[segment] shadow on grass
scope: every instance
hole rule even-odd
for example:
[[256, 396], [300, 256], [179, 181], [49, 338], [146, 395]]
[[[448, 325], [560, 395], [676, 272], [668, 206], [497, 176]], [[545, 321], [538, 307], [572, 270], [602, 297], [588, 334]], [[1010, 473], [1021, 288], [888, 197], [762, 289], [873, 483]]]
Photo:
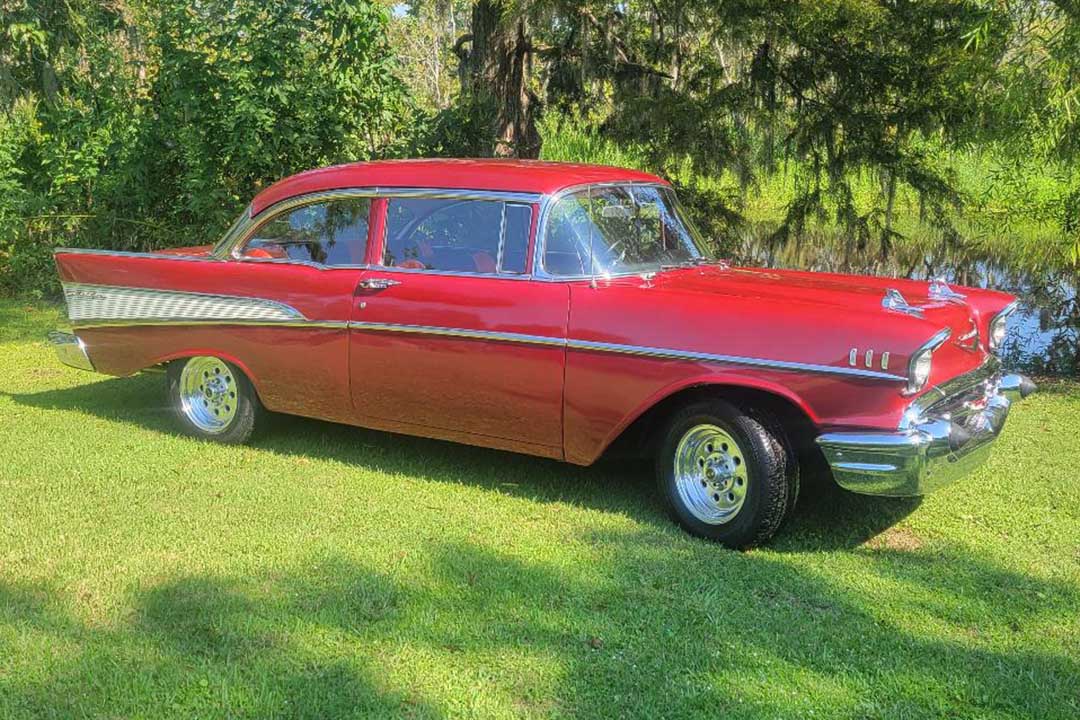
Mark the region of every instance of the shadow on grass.
[[[251, 446], [278, 454], [333, 461], [384, 473], [402, 474], [426, 481], [470, 485], [546, 502], [568, 502], [599, 510], [621, 513], [645, 523], [671, 525], [655, 490], [652, 467], [644, 462], [605, 458], [589, 469], [551, 460], [289, 416], [271, 415], [266, 427], [254, 437]], [[856, 547], [896, 524], [918, 507], [920, 500], [866, 497], [844, 492], [819, 470], [804, 479], [797, 511], [773, 543], [773, 549], [788, 552], [829, 550]], [[13, 401], [32, 407], [78, 411], [168, 434], [176, 434], [176, 423], [165, 400], [164, 382], [160, 375], [140, 375], [31, 394], [7, 394]]]
[[[546, 564], [475, 544], [426, 541], [411, 549], [425, 560], [389, 576], [341, 555], [317, 557], [284, 571], [268, 562], [265, 570], [247, 577], [179, 576], [133, 592], [115, 623], [96, 627], [81, 622], [61, 589], [0, 585], [0, 650], [12, 653], [12, 637], [29, 637], [54, 650], [29, 672], [0, 673], [0, 706], [10, 716], [52, 717], [141, 715], [318, 718], [349, 717], [436, 717], [511, 707], [516, 714], [579, 717], [782, 717], [809, 713], [848, 717], [1000, 716], [1034, 718], [1076, 717], [1080, 676], [1078, 658], [1042, 650], [1029, 634], [1023, 647], [906, 627], [871, 589], [857, 590], [766, 553], [718, 553], [710, 546], [647, 532], [611, 532], [590, 541], [604, 563]], [[942, 598], [916, 612], [925, 624], [965, 627], [970, 613], [980, 634], [1009, 634], [1046, 622], [1062, 605], [1077, 606], [1072, 586], [1021, 576], [951, 547], [930, 555], [915, 554], [914, 571], [896, 571], [889, 554], [866, 554], [867, 571], [904, 596]], [[1035, 594], [1058, 599], [1053, 604], [1034, 602]]]

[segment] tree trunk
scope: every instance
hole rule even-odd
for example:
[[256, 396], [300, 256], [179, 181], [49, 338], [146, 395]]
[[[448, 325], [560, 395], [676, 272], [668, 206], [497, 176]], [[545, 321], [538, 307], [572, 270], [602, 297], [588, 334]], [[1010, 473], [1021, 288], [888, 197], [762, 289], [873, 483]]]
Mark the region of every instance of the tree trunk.
[[493, 156], [536, 158], [539, 154], [541, 141], [535, 123], [537, 99], [529, 88], [531, 65], [531, 50], [526, 17], [509, 15], [504, 0], [477, 0], [473, 6], [470, 51], [458, 53], [463, 63], [462, 79], [464, 92], [471, 96], [477, 107], [492, 112], [492, 144], [490, 151]]

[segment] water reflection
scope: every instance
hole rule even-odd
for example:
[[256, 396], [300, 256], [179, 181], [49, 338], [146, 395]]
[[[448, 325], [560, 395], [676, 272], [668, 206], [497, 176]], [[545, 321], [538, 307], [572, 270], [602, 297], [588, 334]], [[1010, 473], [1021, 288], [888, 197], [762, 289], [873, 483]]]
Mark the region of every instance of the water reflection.
[[885, 260], [873, 252], [857, 252], [836, 243], [811, 239], [779, 245], [770, 245], [763, 233], [746, 233], [732, 256], [740, 264], [767, 267], [792, 268], [922, 279], [942, 278], [960, 285], [999, 289], [1016, 295], [1020, 301], [1018, 310], [1009, 321], [1009, 338], [1001, 353], [1007, 368], [1037, 375], [1080, 375], [1080, 303], [1077, 296], [1077, 273], [1068, 271], [1015, 267], [1004, 261], [970, 252], [941, 251], [925, 254], [899, 250]]

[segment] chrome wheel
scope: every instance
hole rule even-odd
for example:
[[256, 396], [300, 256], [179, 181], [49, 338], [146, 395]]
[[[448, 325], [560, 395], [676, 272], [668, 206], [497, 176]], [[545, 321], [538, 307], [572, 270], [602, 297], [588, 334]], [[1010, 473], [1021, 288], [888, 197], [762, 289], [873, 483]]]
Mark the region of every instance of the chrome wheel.
[[182, 370], [179, 382], [179, 397], [183, 414], [198, 429], [208, 433], [219, 433], [225, 431], [236, 416], [238, 396], [235, 377], [227, 364], [218, 358], [210, 357], [196, 357], [187, 361]]
[[717, 525], [728, 522], [736, 516], [743, 505], [749, 480], [743, 452], [731, 435], [716, 425], [700, 424], [689, 429], [680, 440], [674, 453], [674, 472], [676, 489], [683, 503], [693, 516], [705, 524]]

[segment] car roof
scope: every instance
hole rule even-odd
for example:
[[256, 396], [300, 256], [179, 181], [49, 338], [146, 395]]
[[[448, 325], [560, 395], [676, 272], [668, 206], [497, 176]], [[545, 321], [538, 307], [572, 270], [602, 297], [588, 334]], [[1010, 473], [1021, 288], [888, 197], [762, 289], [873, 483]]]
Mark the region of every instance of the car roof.
[[657, 176], [639, 171], [608, 166], [527, 160], [495, 159], [420, 159], [416, 160], [394, 160], [352, 163], [310, 170], [282, 179], [258, 193], [251, 203], [251, 215], [256, 215], [279, 201], [308, 193], [355, 187], [453, 189], [548, 194], [576, 185], [612, 182], [634, 182], [667, 183]]

